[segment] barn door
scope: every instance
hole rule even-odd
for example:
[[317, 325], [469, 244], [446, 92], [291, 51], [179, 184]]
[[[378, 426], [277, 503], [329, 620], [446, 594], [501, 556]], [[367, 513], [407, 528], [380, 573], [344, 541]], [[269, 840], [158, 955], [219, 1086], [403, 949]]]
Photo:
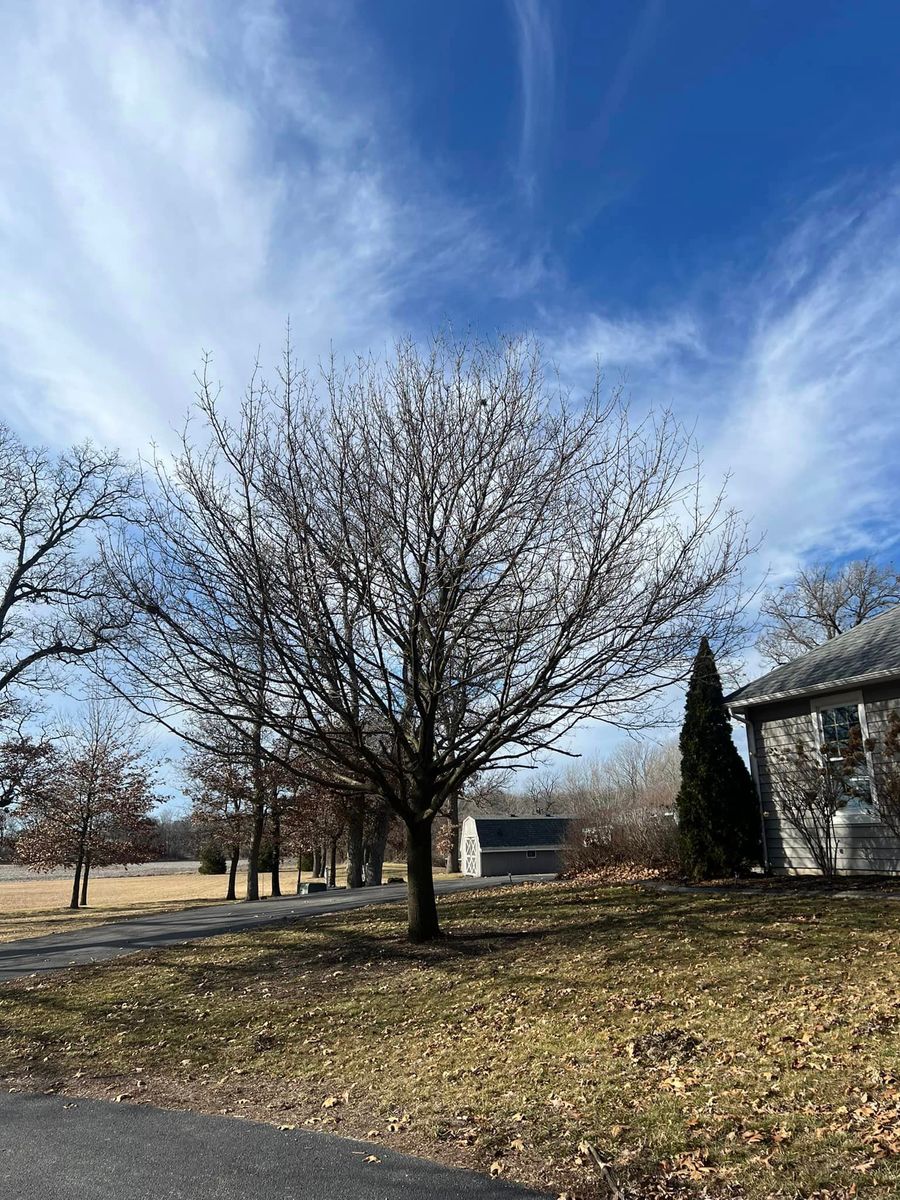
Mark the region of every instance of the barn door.
[[474, 876], [477, 874], [477, 854], [476, 839], [471, 836], [466, 838], [464, 846], [464, 852], [463, 871], [465, 875]]

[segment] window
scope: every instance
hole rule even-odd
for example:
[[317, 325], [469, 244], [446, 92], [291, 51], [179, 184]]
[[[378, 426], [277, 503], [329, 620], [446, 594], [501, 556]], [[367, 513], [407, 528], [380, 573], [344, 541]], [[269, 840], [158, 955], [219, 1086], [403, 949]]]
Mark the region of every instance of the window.
[[868, 809], [872, 803], [872, 793], [866, 740], [865, 719], [861, 704], [848, 702], [835, 704], [833, 698], [826, 707], [824, 703], [814, 714], [818, 736], [826, 758], [836, 769], [846, 773], [846, 798], [843, 808], [848, 811], [858, 811]]
[[854, 752], [854, 747], [860, 748], [862, 741], [858, 705], [842, 705], [820, 711], [820, 719], [822, 728], [823, 744], [830, 759], [837, 759]]
[[536, 858], [536, 850], [526, 850], [526, 858], [531, 859]]

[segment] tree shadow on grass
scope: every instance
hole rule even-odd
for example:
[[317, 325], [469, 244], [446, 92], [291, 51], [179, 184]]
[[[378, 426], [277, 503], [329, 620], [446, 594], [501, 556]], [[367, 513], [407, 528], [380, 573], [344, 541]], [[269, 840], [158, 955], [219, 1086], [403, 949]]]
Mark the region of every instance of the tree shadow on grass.
[[[231, 995], [267, 987], [277, 1004], [292, 994], [299, 972], [326, 999], [333, 989], [356, 991], [410, 969], [461, 976], [476, 963], [496, 961], [523, 985], [549, 986], [548, 974], [528, 971], [528, 948], [534, 947], [534, 963], [558, 961], [560, 981], [577, 981], [579, 967], [569, 979], [568, 961], [588, 949], [606, 969], [634, 968], [636, 980], [645, 967], [678, 971], [711, 957], [740, 963], [750, 944], [761, 954], [813, 952], [824, 959], [842, 951], [853, 936], [882, 935], [898, 928], [899, 912], [892, 923], [886, 918], [898, 910], [851, 901], [819, 903], [807, 897], [697, 897], [685, 895], [636, 896], [626, 894], [558, 902], [515, 906], [525, 911], [489, 911], [470, 898], [446, 908], [450, 937], [421, 947], [406, 942], [403, 915], [381, 912], [291, 922], [229, 934], [226, 941], [205, 939], [154, 948], [152, 934], [144, 940], [139, 954], [79, 968], [79, 974], [48, 979], [36, 988], [33, 980], [14, 981], [0, 989], [0, 999], [26, 1004], [37, 1027], [42, 1013], [93, 1022], [102, 1019], [113, 1004], [109, 989], [120, 1000], [119, 982], [130, 988], [136, 973], [149, 971], [146, 994], [167, 1007], [169, 996]], [[0, 1004], [0, 1036], [16, 1037], [14, 1022], [4, 1021]], [[543, 923], [530, 926], [527, 921], [543, 917]], [[562, 907], [568, 919], [554, 919]]]

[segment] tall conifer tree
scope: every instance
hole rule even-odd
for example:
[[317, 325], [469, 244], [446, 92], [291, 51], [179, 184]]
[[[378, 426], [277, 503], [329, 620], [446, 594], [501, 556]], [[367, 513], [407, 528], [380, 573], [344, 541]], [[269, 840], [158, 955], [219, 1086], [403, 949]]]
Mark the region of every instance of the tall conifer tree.
[[708, 640], [704, 636], [697, 653], [686, 698], [685, 717], [680, 737], [682, 780], [677, 802], [684, 869], [696, 879], [719, 877], [743, 870], [759, 859], [760, 829], [758, 801], [750, 774], [733, 741], [720, 678]]

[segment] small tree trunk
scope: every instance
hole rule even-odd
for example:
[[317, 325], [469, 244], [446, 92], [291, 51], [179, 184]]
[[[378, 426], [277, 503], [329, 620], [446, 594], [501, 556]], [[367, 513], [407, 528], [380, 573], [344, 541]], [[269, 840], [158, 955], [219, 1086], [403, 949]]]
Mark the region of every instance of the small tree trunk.
[[338, 839], [336, 837], [331, 840], [330, 849], [330, 860], [328, 881], [330, 886], [333, 887], [336, 885], [336, 872]]
[[370, 831], [365, 850], [366, 869], [365, 878], [367, 886], [381, 886], [383, 879], [383, 868], [387, 838], [390, 822], [390, 812], [384, 801], [378, 801], [375, 811], [370, 820]]
[[75, 872], [71, 897], [69, 907], [77, 910], [79, 906], [80, 884], [83, 862], [83, 850], [79, 850]]
[[302, 856], [303, 852], [301, 849], [298, 853], [298, 863], [296, 887], [296, 893], [300, 894], [302, 882]]
[[442, 936], [439, 925], [434, 888], [432, 862], [432, 821], [419, 820], [407, 825], [407, 869], [409, 941], [417, 943], [427, 942], [438, 939]]
[[312, 874], [313, 878], [320, 878], [323, 874], [322, 857], [320, 845], [314, 845], [312, 852]]
[[281, 832], [280, 812], [273, 807], [271, 826], [272, 854], [271, 881], [271, 895], [276, 898], [281, 896], [280, 878]]
[[347, 831], [347, 871], [346, 884], [347, 888], [360, 888], [363, 884], [363, 845], [365, 810], [362, 800], [350, 801]]
[[82, 907], [86, 907], [88, 902], [88, 886], [91, 863], [91, 854], [89, 849], [85, 854], [84, 864], [81, 887], [80, 903]]
[[228, 885], [227, 889], [226, 900], [236, 900], [236, 877], [239, 863], [240, 851], [240, 845], [234, 844], [231, 849]]
[[446, 858], [446, 870], [450, 873], [460, 873], [461, 868], [460, 861], [460, 848], [459, 843], [460, 837], [459, 814], [459, 793], [455, 791], [450, 799], [448, 807], [449, 831], [450, 844]]
[[250, 846], [248, 852], [247, 901], [259, 900], [259, 856], [264, 827], [265, 810], [262, 804], [257, 804], [255, 808]]

